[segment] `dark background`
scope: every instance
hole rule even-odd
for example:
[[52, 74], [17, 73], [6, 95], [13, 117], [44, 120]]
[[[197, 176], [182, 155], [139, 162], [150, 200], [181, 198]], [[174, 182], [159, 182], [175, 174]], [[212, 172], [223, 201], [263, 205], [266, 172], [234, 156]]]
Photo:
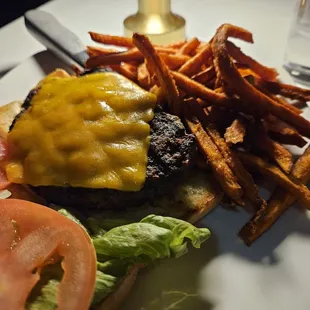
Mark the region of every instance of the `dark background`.
[[0, 6], [0, 27], [1, 27], [19, 17], [23, 15], [27, 10], [35, 8], [49, 1], [50, 0], [10, 0], [6, 1], [2, 0]]

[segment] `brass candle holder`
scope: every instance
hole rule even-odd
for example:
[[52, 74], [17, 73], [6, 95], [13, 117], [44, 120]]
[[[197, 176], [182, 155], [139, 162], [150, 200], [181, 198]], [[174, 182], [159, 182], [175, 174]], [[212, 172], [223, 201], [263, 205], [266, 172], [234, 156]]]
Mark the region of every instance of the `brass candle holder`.
[[148, 35], [152, 42], [156, 44], [167, 44], [185, 39], [185, 18], [171, 12], [171, 0], [138, 0], [138, 12], [135, 14], [128, 17], [124, 20], [124, 35], [130, 37], [131, 37], [134, 32], [137, 32]]

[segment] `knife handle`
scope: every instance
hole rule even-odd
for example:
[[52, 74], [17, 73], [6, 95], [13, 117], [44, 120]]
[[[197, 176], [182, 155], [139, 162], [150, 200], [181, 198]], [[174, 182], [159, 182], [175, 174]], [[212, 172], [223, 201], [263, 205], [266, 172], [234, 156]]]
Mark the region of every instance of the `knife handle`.
[[49, 50], [50, 50], [67, 63], [77, 65], [83, 68], [85, 67], [85, 62], [88, 57], [85, 46], [77, 36], [65, 27], [51, 14], [43, 11], [35, 10], [31, 10], [26, 12], [24, 16], [25, 24], [30, 33]]

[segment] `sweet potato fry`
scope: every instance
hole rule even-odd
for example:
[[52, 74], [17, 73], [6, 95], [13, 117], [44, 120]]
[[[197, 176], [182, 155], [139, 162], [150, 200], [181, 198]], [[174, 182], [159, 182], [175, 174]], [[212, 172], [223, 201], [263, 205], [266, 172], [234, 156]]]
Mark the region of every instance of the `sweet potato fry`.
[[187, 94], [191, 96], [200, 98], [206, 100], [211, 102], [209, 103], [217, 103], [225, 105], [225, 103], [230, 100], [229, 99], [228, 97], [224, 95], [218, 94], [214, 91], [205, 87], [205, 86], [197, 82], [178, 72], [172, 71], [171, 73], [177, 84], [180, 88], [184, 90]]
[[[248, 79], [246, 80], [250, 80], [248, 78], [252, 77], [253, 78], [259, 78], [259, 76], [251, 69], [247, 66], [243, 66], [243, 65], [239, 63], [235, 63], [237, 68], [239, 72], [242, 77]], [[253, 82], [254, 84], [254, 79]]]
[[236, 144], [241, 143], [245, 140], [244, 139], [246, 132], [246, 124], [240, 118], [236, 118], [232, 123], [226, 130], [224, 136], [226, 143], [231, 144]]
[[288, 176], [275, 166], [266, 162], [260, 158], [256, 156], [244, 152], [236, 151], [241, 160], [245, 165], [250, 167], [269, 177], [273, 180], [280, 186], [284, 188], [293, 195], [306, 207], [310, 210], [310, 192], [306, 186], [301, 183], [301, 182], [290, 176]]
[[263, 119], [263, 125], [265, 129], [273, 140], [277, 141], [283, 144], [294, 145], [301, 147], [305, 146], [307, 142], [296, 130], [290, 127], [284, 122], [281, 120], [270, 114]]
[[121, 47], [126, 47], [130, 48], [134, 46], [134, 45], [131, 38], [123, 37], [122, 36], [110, 35], [102, 34], [90, 31], [89, 34], [92, 40], [96, 42], [108, 45], [120, 46]]
[[177, 115], [180, 115], [181, 110], [178, 90], [169, 70], [163, 61], [157, 53], [155, 49], [149, 40], [146, 36], [135, 33], [133, 36], [133, 41], [136, 46], [144, 56], [149, 64], [154, 71], [150, 73], [156, 74], [159, 84], [165, 95], [169, 104], [170, 109]]
[[109, 68], [116, 72], [117, 72], [123, 75], [129, 79], [135, 81], [136, 77], [136, 73], [132, 72], [131, 73], [131, 68], [127, 67], [128, 64], [121, 63], [121, 64], [112, 65], [106, 66]]
[[146, 67], [146, 65], [147, 64], [143, 63], [139, 65], [137, 69], [137, 79], [139, 83], [139, 85], [146, 89], [149, 89], [151, 86], [151, 80], [150, 75]]
[[180, 48], [178, 52], [175, 54], [184, 55], [191, 55], [196, 49], [199, 46], [200, 42], [195, 36], [194, 38], [190, 40]]
[[201, 150], [207, 158], [215, 176], [221, 185], [225, 193], [235, 202], [240, 205], [243, 205], [242, 196], [243, 192], [242, 189], [238, 183], [236, 178], [227, 164], [216, 146], [213, 142], [211, 138], [202, 127], [201, 123], [186, 119], [186, 122], [190, 130], [195, 136], [199, 146]]
[[[307, 105], [305, 101], [293, 101], [290, 105], [295, 107], [301, 111], [305, 108], [307, 107]], [[282, 95], [281, 98], [283, 98]]]
[[248, 82], [241, 76], [232, 60], [230, 58], [226, 48], [226, 41], [229, 36], [244, 39], [245, 41], [252, 42], [252, 35], [248, 31], [228, 24], [225, 24], [218, 29], [217, 32], [212, 41], [212, 48], [215, 59], [214, 60], [216, 70], [218, 70], [223, 80], [225, 80], [229, 87], [231, 89], [243, 100], [249, 102], [259, 108], [264, 114], [271, 113], [277, 116], [293, 126], [302, 134], [310, 138], [310, 122], [299, 115], [294, 113], [286, 107], [259, 91]]
[[187, 41], [185, 40], [182, 41], [174, 42], [167, 45], [165, 45], [165, 47], [178, 49], [181, 48], [183, 48], [181, 47], [187, 43]]
[[277, 101], [281, 104], [285, 106], [291, 110], [293, 110], [291, 111], [297, 114], [302, 114], [303, 111], [301, 110], [297, 107], [287, 102], [285, 99], [275, 95], [270, 95], [271, 98]]
[[158, 87], [156, 84], [152, 86], [149, 90], [150, 92], [155, 94], [157, 97], [157, 104], [161, 105], [162, 107], [165, 103], [166, 104], [165, 98], [165, 94], [163, 92], [161, 87]]
[[297, 114], [301, 114], [303, 112], [299, 108], [289, 103], [282, 97], [280, 97], [270, 92], [270, 91], [263, 87], [262, 80], [259, 76], [250, 69], [237, 68], [241, 76], [247, 81], [261, 92], [273, 100], [284, 106], [288, 109]]
[[293, 145], [297, 146], [301, 148], [305, 146], [308, 142], [297, 132], [295, 130], [288, 127], [278, 128], [280, 129], [275, 128], [271, 128], [269, 127], [268, 129], [270, 137], [274, 140], [280, 143], [288, 145]]
[[115, 49], [108, 49], [100, 47], [94, 46], [87, 46], [87, 51], [89, 56], [92, 57], [102, 55], [107, 55], [115, 53], [118, 53], [119, 51]]
[[86, 61], [86, 67], [89, 68], [95, 68], [99, 66], [115, 64], [119, 64], [122, 62], [129, 62], [133, 61], [142, 62], [143, 60], [143, 55], [135, 48], [133, 48], [129, 50], [124, 52], [119, 52], [111, 54], [102, 54], [97, 56], [91, 57]]
[[255, 124], [249, 131], [249, 139], [254, 147], [255, 148], [264, 153], [280, 167], [285, 173], [289, 173], [293, 165], [293, 157], [291, 153], [279, 143], [270, 139], [267, 133], [262, 126]]
[[185, 55], [174, 55], [162, 53], [159, 53], [160, 56], [163, 60], [169, 69], [174, 70], [176, 70], [184, 64], [190, 57]]
[[209, 43], [207, 42], [201, 42], [200, 44], [196, 49], [196, 53], [198, 53], [202, 51]]
[[210, 43], [206, 46], [198, 53], [193, 57], [186, 62], [179, 70], [179, 72], [187, 76], [191, 76], [199, 72], [200, 68], [204, 62], [205, 64], [212, 55], [212, 51]]
[[154, 48], [158, 53], [162, 53], [166, 54], [173, 55], [177, 52], [177, 49], [171, 47], [159, 46], [154, 46]]
[[214, 143], [218, 148], [224, 159], [236, 177], [238, 182], [241, 186], [244, 192], [244, 196], [257, 208], [261, 208], [263, 205], [267, 205], [263, 198], [259, 194], [258, 189], [254, 182], [252, 177], [247, 171], [244, 167], [238, 156], [233, 153], [225, 141], [221, 137], [213, 124], [206, 126], [206, 130], [212, 139]]
[[[224, 130], [239, 116], [237, 112], [233, 110], [231, 110], [217, 106], [211, 106], [204, 109], [205, 116], [205, 120], [208, 124], [211, 123], [215, 123], [220, 130]], [[197, 98], [197, 103], [201, 106], [203, 105], [201, 104], [200, 104], [198, 99]]]
[[304, 154], [301, 155], [296, 162], [291, 172], [291, 175], [295, 178], [303, 183], [303, 184], [307, 184], [310, 180], [310, 147], [309, 147], [305, 150]]
[[284, 106], [288, 109], [297, 114], [301, 114], [302, 112], [300, 109], [287, 102], [284, 98], [278, 97], [278, 96], [273, 94], [256, 81], [258, 81], [258, 79], [257, 78], [253, 78], [253, 83], [250, 83], [253, 85], [260, 91], [275, 101]]
[[[140, 51], [135, 47], [127, 51], [114, 53], [112, 54], [102, 54], [97, 56], [91, 57], [86, 61], [86, 67], [89, 68], [94, 68], [98, 66], [114, 64], [118, 64], [122, 62], [143, 62], [144, 58]], [[161, 53], [174, 53], [174, 50], [170, 48], [160, 47], [156, 47], [156, 51], [160, 52]]]
[[224, 58], [228, 63], [232, 63], [234, 69], [239, 73], [237, 68], [235, 64], [231, 60], [227, 50], [227, 40], [229, 36], [244, 40], [245, 42], [253, 43], [252, 34], [248, 31], [242, 28], [229, 24], [224, 24], [217, 29], [216, 33], [211, 42], [211, 47], [213, 55], [213, 63], [215, 67], [217, 79], [215, 86], [219, 87], [221, 79], [225, 77], [222, 75], [221, 61], [219, 64], [219, 59]]
[[149, 91], [153, 93], [158, 95], [160, 92], [160, 86], [159, 88], [156, 84], [152, 86]]
[[[275, 191], [271, 197], [266, 208], [263, 208], [257, 212], [253, 218], [240, 230], [239, 236], [244, 240], [245, 244], [249, 246], [271, 227], [277, 220], [296, 200], [295, 196], [290, 193], [279, 187]], [[306, 184], [310, 181], [310, 147], [304, 153], [297, 161], [291, 171], [291, 176], [300, 181], [301, 183]]]
[[213, 79], [214, 79], [216, 75], [215, 74], [215, 70], [213, 66], [211, 66], [206, 69], [202, 71], [199, 72], [193, 76], [192, 75], [192, 79], [202, 84], [205, 84], [209, 82]]
[[295, 99], [306, 102], [306, 101], [310, 101], [310, 91], [309, 89], [305, 89], [295, 86], [281, 83], [277, 82], [265, 81], [261, 79], [261, 80], [258, 81], [259, 85], [265, 88], [272, 93], [281, 95], [288, 98]]
[[171, 71], [171, 73], [178, 87], [185, 91], [189, 96], [200, 98], [206, 102], [207, 106], [211, 104], [212, 105], [216, 105], [242, 112], [255, 115], [261, 115], [261, 111], [254, 106], [256, 105], [250, 105], [245, 102], [243, 102], [234, 98], [230, 98], [226, 96], [227, 95], [222, 93], [223, 89], [217, 90], [212, 90], [180, 73], [179, 72]]
[[227, 48], [229, 55], [235, 59], [238, 62], [246, 65], [262, 78], [265, 80], [271, 81], [275, 80], [278, 75], [278, 73], [274, 68], [270, 68], [263, 65], [258, 62], [249, 56], [243, 53], [239, 47], [238, 47], [233, 43], [229, 41], [227, 41]]
[[133, 65], [126, 63], [121, 63], [119, 68], [119, 73], [120, 73], [129, 79], [135, 82], [137, 81], [137, 67]]

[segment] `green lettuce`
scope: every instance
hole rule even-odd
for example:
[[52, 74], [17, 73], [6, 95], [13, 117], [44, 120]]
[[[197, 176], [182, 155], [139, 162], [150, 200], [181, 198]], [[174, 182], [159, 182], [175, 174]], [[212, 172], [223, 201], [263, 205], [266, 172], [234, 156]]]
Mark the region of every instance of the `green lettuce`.
[[117, 284], [119, 280], [118, 278], [108, 274], [103, 273], [103, 272], [97, 270], [96, 277], [96, 281], [95, 290], [93, 298], [92, 304], [95, 305], [101, 302], [107, 295], [113, 291]]
[[71, 220], [83, 228], [83, 229], [87, 231], [86, 227], [82, 225], [81, 221], [75, 216], [71, 213], [69, 212], [65, 209], [62, 208], [56, 211], [60, 212], [59, 213]]
[[208, 239], [210, 235], [210, 231], [205, 228], [197, 228], [189, 223], [178, 219], [153, 215], [149, 215], [143, 219], [138, 223], [134, 223], [113, 228], [102, 236], [94, 239], [93, 241], [96, 251], [100, 256], [104, 256], [117, 258], [125, 258], [146, 257], [152, 260], [169, 257], [179, 257], [187, 252], [187, 243], [185, 239], [190, 239], [194, 247], [199, 248], [201, 243]]
[[57, 287], [59, 283], [59, 281], [53, 279], [48, 281], [48, 283], [43, 286], [41, 291], [41, 295], [40, 295], [32, 302], [27, 304], [26, 309], [29, 310], [42, 310], [40, 309], [49, 310], [53, 310], [57, 308], [57, 304], [56, 295]]
[[[83, 227], [86, 231], [90, 231], [97, 256], [97, 269], [95, 290], [93, 298], [92, 306], [99, 304], [110, 293], [115, 289], [119, 282], [126, 274], [129, 268], [138, 263], [148, 264], [158, 259], [167, 258], [171, 257], [175, 258], [179, 257], [187, 252], [187, 241], [189, 240], [195, 248], [199, 248], [202, 243], [208, 239], [210, 235], [210, 231], [205, 228], [198, 228], [185, 221], [173, 218], [154, 215], [150, 215], [144, 218], [140, 222], [125, 224], [123, 226], [124, 220], [113, 219], [112, 221], [106, 220], [102, 222], [92, 218], [86, 220], [86, 227], [82, 226], [81, 222], [74, 216], [64, 209], [60, 209], [59, 212]], [[57, 308], [56, 295], [56, 290], [60, 280], [59, 274], [54, 271], [53, 275], [58, 275], [46, 281], [37, 289], [39, 293], [28, 302], [27, 309], [32, 310], [42, 309], [53, 310]]]
[[116, 277], [121, 277], [127, 273], [128, 267], [129, 266], [133, 264], [132, 260], [128, 259], [113, 259], [103, 262], [97, 262], [97, 270], [98, 270], [106, 274], [108, 274], [112, 275]]
[[[53, 310], [57, 309], [57, 287], [59, 283], [59, 280], [51, 279], [46, 284], [42, 286], [41, 290], [41, 294], [36, 297], [32, 302], [28, 302], [26, 308], [28, 310]], [[104, 274], [102, 271], [97, 271], [96, 276], [96, 280], [95, 289], [93, 297], [92, 304], [93, 305], [99, 304], [105, 297], [113, 291], [117, 284], [119, 280], [118, 278], [108, 274]]]

